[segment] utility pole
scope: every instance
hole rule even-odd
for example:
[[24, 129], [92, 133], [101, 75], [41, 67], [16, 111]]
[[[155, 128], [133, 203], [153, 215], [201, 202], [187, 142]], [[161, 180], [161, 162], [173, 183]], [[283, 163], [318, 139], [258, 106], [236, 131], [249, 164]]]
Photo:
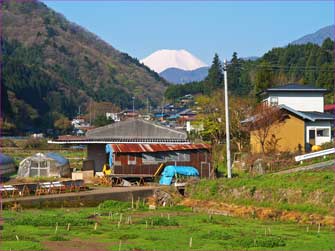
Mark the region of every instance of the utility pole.
[[149, 98], [147, 96], [147, 114], [149, 114]]
[[91, 127], [92, 123], [92, 116], [91, 111], [92, 113], [91, 106], [91, 102], [92, 102], [90, 98], [89, 105], [89, 114], [90, 124]]
[[225, 100], [225, 111], [226, 129], [226, 146], [227, 164], [227, 175], [229, 179], [232, 177], [231, 171], [231, 167], [230, 140], [229, 121], [229, 115], [228, 96], [228, 90], [227, 71], [227, 61], [225, 58], [224, 63], [224, 88], [225, 94], [224, 92]]
[[133, 103], [133, 116], [135, 119], [134, 113], [135, 115], [135, 107], [134, 100], [135, 102], [135, 98], [133, 95], [132, 99]]

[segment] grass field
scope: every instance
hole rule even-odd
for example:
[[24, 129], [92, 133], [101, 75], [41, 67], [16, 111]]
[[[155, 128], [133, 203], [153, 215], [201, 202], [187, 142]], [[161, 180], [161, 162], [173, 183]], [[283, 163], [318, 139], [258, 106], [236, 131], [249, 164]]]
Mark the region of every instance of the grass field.
[[131, 203], [107, 201], [95, 208], [50, 209], [38, 210], [25, 210], [18, 212], [4, 211], [3, 216], [5, 220], [4, 229], [2, 233], [0, 250], [99, 250], [137, 250], [333, 250], [334, 246], [333, 230], [329, 227], [322, 226], [319, 231], [317, 225], [307, 225], [250, 219], [246, 219], [224, 216], [195, 213], [189, 208], [179, 206], [170, 208], [162, 208], [152, 211], [141, 205], [136, 209], [131, 209]]

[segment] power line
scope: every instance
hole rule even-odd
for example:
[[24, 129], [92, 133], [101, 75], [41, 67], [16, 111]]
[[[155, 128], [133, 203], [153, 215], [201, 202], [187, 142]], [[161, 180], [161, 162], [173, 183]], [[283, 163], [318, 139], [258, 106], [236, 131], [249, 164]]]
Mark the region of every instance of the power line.
[[[274, 65], [265, 66], [263, 65], [245, 66], [241, 66], [235, 65], [240, 69], [250, 70], [255, 69], [262, 69], [281, 70], [302, 70], [306, 72], [313, 72], [317, 71], [322, 72], [335, 72], [335, 69], [322, 69], [322, 67], [316, 66], [311, 66], [307, 67], [301, 66], [292, 66]], [[331, 66], [328, 67], [331, 68]]]

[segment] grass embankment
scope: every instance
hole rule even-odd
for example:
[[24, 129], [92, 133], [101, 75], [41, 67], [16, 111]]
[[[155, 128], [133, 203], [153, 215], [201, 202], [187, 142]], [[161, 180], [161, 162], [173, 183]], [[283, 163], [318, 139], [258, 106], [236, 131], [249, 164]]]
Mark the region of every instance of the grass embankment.
[[248, 219], [192, 212], [190, 208], [181, 207], [161, 208], [152, 212], [142, 205], [139, 205], [138, 209], [131, 209], [131, 203], [107, 201], [96, 208], [26, 210], [19, 212], [3, 211], [5, 222], [1, 237], [0, 250], [88, 250], [92, 249], [109, 250], [240, 250], [332, 250], [334, 245], [333, 233], [331, 228], [322, 226], [319, 232], [317, 226]]
[[205, 200], [212, 200], [240, 205], [250, 205], [264, 207], [269, 207], [281, 210], [291, 210], [309, 213], [316, 213], [326, 215], [333, 215], [334, 209], [334, 174], [333, 170], [316, 171], [300, 172], [288, 174], [270, 174], [254, 177], [244, 175], [230, 179], [222, 178], [215, 180], [201, 180], [198, 184], [192, 185], [187, 188], [187, 193], [191, 198]]

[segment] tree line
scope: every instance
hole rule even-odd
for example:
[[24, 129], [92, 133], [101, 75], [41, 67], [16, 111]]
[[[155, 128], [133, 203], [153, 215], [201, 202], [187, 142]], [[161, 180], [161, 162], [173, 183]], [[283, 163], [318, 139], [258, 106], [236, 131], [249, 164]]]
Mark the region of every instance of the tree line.
[[[251, 95], [255, 97], [258, 92], [267, 88], [292, 82], [317, 86], [326, 88], [331, 91], [326, 98], [327, 103], [333, 102], [334, 82], [333, 68], [334, 66], [334, 42], [328, 37], [321, 46], [315, 44], [293, 45], [289, 45], [283, 48], [275, 48], [266, 53], [260, 58], [254, 61], [239, 58], [235, 51], [227, 65], [229, 93], [235, 96], [247, 96]], [[187, 94], [198, 94], [211, 95], [217, 90], [223, 88], [223, 67], [218, 55], [215, 54], [207, 76], [203, 81], [187, 83], [182, 85], [172, 85], [168, 87], [165, 93], [165, 97], [172, 100]]]

